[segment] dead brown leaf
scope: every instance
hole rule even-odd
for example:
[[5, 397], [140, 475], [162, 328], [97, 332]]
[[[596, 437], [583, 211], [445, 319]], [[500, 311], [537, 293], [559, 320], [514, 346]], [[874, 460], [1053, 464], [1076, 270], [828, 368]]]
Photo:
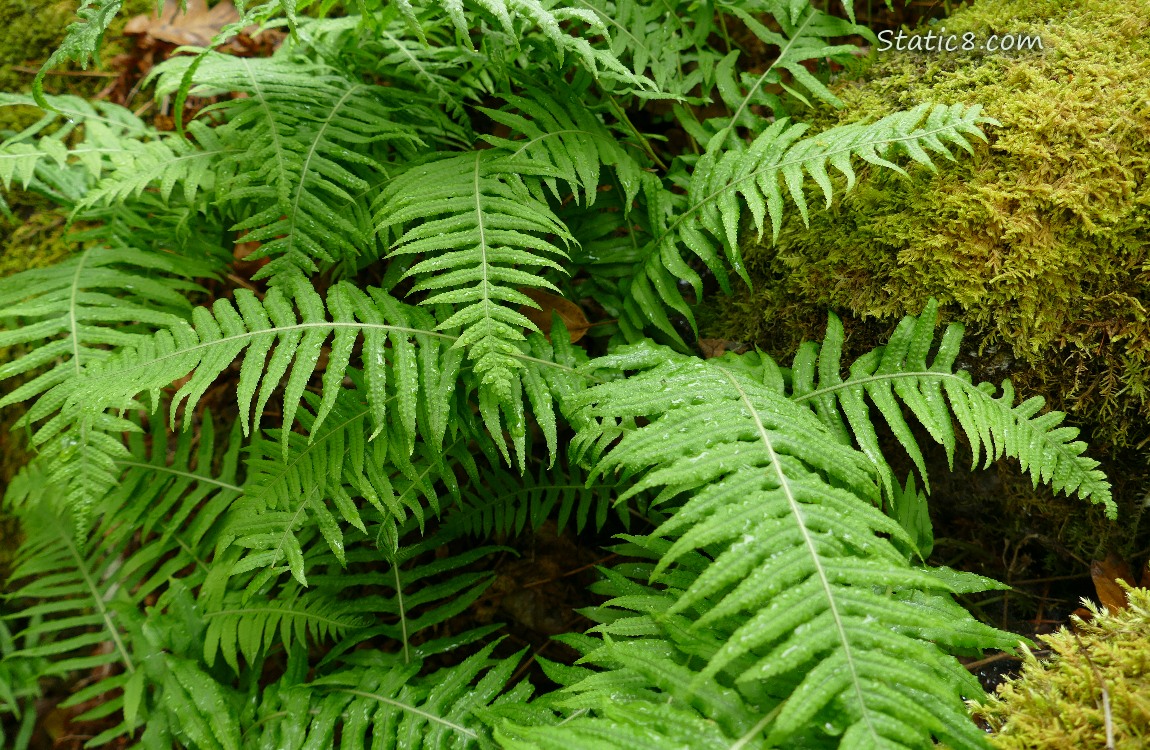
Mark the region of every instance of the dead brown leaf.
[[125, 34], [142, 36], [180, 46], [186, 45], [206, 47], [223, 26], [240, 20], [240, 14], [231, 0], [223, 0], [209, 9], [206, 0], [187, 0], [187, 11], [182, 12], [179, 0], [165, 0], [160, 16], [149, 14], [139, 15], [129, 20], [124, 29]]
[[1124, 581], [1129, 585], [1134, 586], [1136, 582], [1129, 564], [1114, 553], [1110, 553], [1104, 561], [1091, 561], [1091, 574], [1100, 603], [1113, 612], [1127, 607], [1126, 593], [1118, 583], [1118, 579]]
[[698, 343], [704, 358], [708, 359], [718, 357], [729, 351], [739, 354], [747, 350], [748, 346], [742, 342], [734, 341], [723, 339], [700, 339]]
[[557, 314], [569, 332], [571, 341], [576, 342], [582, 338], [591, 325], [582, 309], [576, 304], [563, 297], [538, 289], [523, 287], [518, 290], [527, 296], [538, 305], [540, 309], [536, 309], [526, 305], [521, 306], [519, 312], [530, 320], [550, 339], [553, 313]]

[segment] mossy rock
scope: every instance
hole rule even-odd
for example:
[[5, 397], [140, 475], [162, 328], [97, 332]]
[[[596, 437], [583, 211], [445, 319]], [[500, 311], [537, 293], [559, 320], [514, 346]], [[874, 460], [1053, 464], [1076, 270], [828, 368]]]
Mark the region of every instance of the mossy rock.
[[26, 70], [37, 68], [52, 52], [63, 38], [64, 28], [74, 17], [76, 3], [68, 0], [0, 0], [0, 91], [12, 92], [25, 90], [34, 77]]
[[993, 743], [1004, 750], [1087, 750], [1107, 748], [1107, 714], [1113, 734], [1113, 747], [1119, 750], [1139, 750], [1150, 746], [1150, 589], [1128, 589], [1129, 608], [1111, 612], [1088, 604], [1094, 616], [1090, 623], [1074, 618], [1074, 633], [1063, 628], [1055, 634], [1040, 637], [1052, 651], [1052, 657], [1043, 664], [1027, 649], [1021, 677], [1000, 686], [997, 695], [975, 710], [994, 729]]
[[1002, 125], [985, 127], [989, 141], [934, 172], [915, 165], [907, 177], [868, 166], [861, 184], [825, 212], [813, 212], [808, 230], [793, 211], [776, 245], [751, 243], [743, 252], [756, 287], [715, 303], [704, 315], [708, 335], [756, 343], [773, 352], [791, 351], [801, 339], [820, 337], [827, 307], [856, 318], [879, 341], [902, 314], [917, 313], [930, 296], [939, 299], [947, 316], [966, 322], [974, 374], [996, 381], [1009, 375], [1024, 394], [1041, 394], [1090, 432], [1095, 454], [1150, 443], [1150, 135], [1150, 2], [1018, 0], [1011, 2], [977, 2], [941, 23], [947, 34], [973, 33], [981, 41], [992, 33], [1038, 35], [1044, 49], [1010, 54], [885, 52], [877, 55], [860, 80], [838, 83], [836, 93], [846, 104], [841, 110], [815, 109], [807, 119], [815, 128], [882, 116], [924, 102], [978, 104]]

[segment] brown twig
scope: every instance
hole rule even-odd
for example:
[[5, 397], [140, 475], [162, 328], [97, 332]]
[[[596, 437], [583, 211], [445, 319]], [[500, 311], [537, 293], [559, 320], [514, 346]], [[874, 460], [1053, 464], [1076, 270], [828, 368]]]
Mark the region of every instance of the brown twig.
[[516, 684], [523, 673], [525, 673], [535, 661], [537, 656], [541, 655], [543, 651], [547, 649], [554, 641], [548, 640], [536, 649], [533, 652], [528, 659], [523, 662], [512, 676], [508, 684]]
[[1099, 684], [1101, 692], [1102, 707], [1106, 737], [1106, 750], [1116, 750], [1114, 732], [1109, 693], [1104, 679], [1100, 671], [1094, 663], [1076, 631], [1071, 630], [1079, 649], [1093, 673]]
[[1083, 579], [1091, 577], [1091, 574], [1088, 572], [1079, 574], [1055, 576], [1040, 578], [1028, 579], [1013, 581], [1012, 585], [1016, 586], [1043, 583]]
[[[106, 78], [114, 78], [119, 77], [119, 73], [92, 71], [48, 71], [43, 74], [49, 76], [83, 77]], [[24, 66], [12, 66], [11, 69], [17, 72], [34, 75], [38, 75], [41, 69]]]
[[521, 588], [531, 588], [547, 584], [564, 577], [574, 575], [618, 557], [618, 555], [614, 553], [605, 557], [572, 570], [563, 573], [559, 576], [546, 579], [537, 580], [523, 584]]
[[963, 665], [967, 670], [972, 672], [986, 665], [1005, 660], [1020, 660], [1022, 658], [1010, 653], [1004, 652]]

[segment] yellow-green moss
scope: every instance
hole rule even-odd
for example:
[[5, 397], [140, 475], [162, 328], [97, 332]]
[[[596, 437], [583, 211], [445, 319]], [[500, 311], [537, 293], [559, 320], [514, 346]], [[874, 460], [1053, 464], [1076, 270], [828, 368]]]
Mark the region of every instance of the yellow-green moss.
[[[1040, 637], [1053, 652], [1050, 661], [1041, 663], [1027, 650], [1020, 678], [1007, 683], [977, 711], [995, 731], [993, 743], [1004, 750], [1087, 750], [1106, 748], [1106, 713], [1110, 715], [1115, 747], [1119, 750], [1140, 750], [1150, 746], [1150, 590], [1129, 589], [1129, 609], [1111, 612], [1089, 605], [1096, 617], [1089, 623], [1073, 618], [1077, 636], [1064, 628], [1055, 634]], [[1108, 706], [1103, 703], [1103, 686], [1107, 692]]]
[[798, 339], [818, 337], [828, 307], [886, 325], [903, 314], [918, 312], [929, 296], [942, 300], [947, 315], [969, 323], [970, 343], [985, 355], [970, 364], [994, 380], [1010, 375], [1026, 394], [1042, 393], [1079, 424], [1086, 424], [1101, 449], [1150, 441], [1150, 110], [1150, 0], [1119, 4], [1100, 1], [1017, 0], [1009, 2], [977, 2], [941, 23], [949, 34], [970, 31], [983, 40], [992, 32], [1041, 36], [1044, 51], [1003, 54], [881, 52], [862, 82], [842, 83], [836, 92], [846, 104], [840, 112], [814, 111], [815, 127], [879, 116], [923, 102], [979, 104], [1003, 125], [986, 129], [991, 141], [934, 174], [924, 168], [913, 168], [909, 179], [884, 170], [869, 169], [861, 185], [826, 212], [813, 214], [809, 230], [793, 216], [776, 246], [751, 246], [744, 249], [756, 289], [719, 304], [707, 323], [711, 335], [756, 342], [773, 351], [792, 350]]
[[0, 92], [23, 91], [31, 82], [33, 75], [17, 68], [37, 68], [51, 53], [62, 38], [67, 23], [72, 20], [76, 4], [68, 0], [0, 0]]

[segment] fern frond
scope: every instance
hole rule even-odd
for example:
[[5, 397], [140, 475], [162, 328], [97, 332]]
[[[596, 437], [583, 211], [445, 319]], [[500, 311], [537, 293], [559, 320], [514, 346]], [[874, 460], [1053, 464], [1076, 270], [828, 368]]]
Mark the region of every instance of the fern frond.
[[432, 160], [412, 167], [392, 181], [380, 197], [376, 211], [377, 230], [386, 236], [394, 232], [397, 236], [390, 258], [419, 254], [423, 258], [404, 274], [416, 280], [412, 292], [431, 292], [422, 304], [449, 304], [457, 306], [453, 315], [439, 324], [439, 329], [464, 328], [455, 346], [465, 348], [483, 385], [509, 402], [520, 368], [517, 343], [525, 339], [522, 329], [537, 330], [536, 326], [516, 309], [521, 305], [539, 307], [516, 287], [523, 286], [559, 290], [539, 275], [542, 270], [566, 271], [559, 262], [568, 258], [566, 251], [548, 238], [553, 235], [569, 245], [572, 236], [547, 205], [529, 192], [520, 175], [546, 173], [548, 167], [523, 159], [511, 160], [489, 150]]
[[[485, 141], [503, 149], [513, 161], [526, 157], [533, 162], [550, 164], [576, 197], [582, 188], [584, 205], [589, 206], [594, 203], [600, 183], [600, 165], [612, 165], [624, 195], [624, 205], [630, 205], [638, 191], [643, 165], [630, 154], [572, 87], [560, 78], [551, 78], [543, 82], [525, 81], [527, 96], [504, 95], [504, 99], [519, 112], [480, 108], [493, 120], [507, 126], [517, 139], [482, 136]], [[558, 190], [555, 176], [547, 175], [542, 178], [558, 201], [566, 197]]]
[[[397, 657], [405, 663], [423, 659], [477, 641], [500, 626], [492, 626], [454, 633], [445, 637], [433, 637], [440, 628], [452, 618], [467, 610], [494, 580], [488, 567], [479, 563], [508, 548], [488, 545], [464, 547], [462, 551], [445, 554], [443, 549], [459, 537], [454, 530], [445, 529], [430, 535], [414, 534], [414, 526], [410, 522], [396, 532], [383, 525], [371, 538], [373, 545], [364, 544], [349, 552], [349, 569], [341, 572], [333, 568], [313, 575], [310, 580], [316, 588], [343, 591], [351, 584], [370, 588], [371, 594], [353, 599], [354, 611], [373, 616], [376, 624], [338, 644], [324, 659], [329, 662], [367, 638], [384, 636], [399, 646]], [[390, 533], [398, 533], [394, 539], [386, 538]]]
[[135, 601], [141, 601], [166, 587], [169, 578], [177, 574], [190, 587], [200, 586], [208, 572], [210, 555], [222, 526], [220, 519], [244, 491], [237, 478], [241, 442], [238, 424], [234, 424], [222, 446], [217, 446], [214, 421], [210, 412], [203, 413], [197, 433], [179, 433], [171, 447], [163, 420], [154, 420], [149, 441], [139, 432], [132, 433], [128, 441], [129, 454], [115, 464], [123, 473], [116, 487], [103, 502], [104, 515], [98, 534], [110, 547], [133, 546], [133, 553], [117, 572], [123, 585], [131, 590]]
[[[290, 578], [268, 590], [267, 583], [275, 579], [280, 568], [257, 570], [253, 576], [235, 550], [222, 547], [212, 577], [205, 582], [200, 598], [207, 610], [203, 645], [205, 662], [211, 666], [220, 655], [237, 672], [240, 653], [249, 664], [258, 664], [272, 644], [303, 643], [309, 633], [314, 639], [336, 640], [323, 659], [326, 665], [369, 639], [383, 637], [399, 645], [398, 658], [405, 664], [485, 638], [496, 626], [469, 630], [436, 640], [428, 634], [469, 607], [494, 580], [490, 572], [475, 569], [476, 563], [505, 548], [477, 546], [455, 555], [442, 555], [442, 548], [456, 537], [453, 532], [440, 532], [414, 542], [406, 534], [414, 528], [409, 523], [396, 533], [381, 529], [378, 536], [350, 535], [346, 555], [337, 561], [335, 554], [310, 543], [298, 553], [306, 560], [308, 593], [303, 593], [301, 580]], [[228, 525], [233, 529], [247, 520], [237, 515]], [[398, 533], [392, 541], [385, 536]]]
[[[199, 59], [173, 58], [157, 68], [157, 94], [177, 92], [190, 68], [193, 95], [245, 94], [212, 107], [228, 120], [213, 133], [228, 158], [220, 159], [217, 200], [233, 207], [246, 207], [233, 229], [246, 232], [245, 241], [260, 242], [256, 257], [275, 258], [257, 276], [276, 278], [281, 267], [317, 272], [316, 260], [328, 263], [355, 258], [370, 248], [371, 228], [365, 200], [371, 173], [382, 170], [382, 155], [373, 152], [375, 144], [387, 142], [420, 143], [412, 131], [395, 123], [392, 112], [401, 105], [385, 88], [356, 82], [319, 63], [281, 56], [257, 59], [205, 52]], [[164, 185], [179, 178], [176, 174], [164, 172]]]
[[122, 0], [83, 0], [76, 12], [78, 19], [69, 25], [62, 43], [54, 50], [35, 77], [32, 86], [32, 92], [38, 104], [46, 109], [51, 109], [43, 92], [43, 80], [48, 71], [61, 67], [67, 62], [77, 62], [85, 67], [92, 58], [97, 56], [105, 32], [118, 13], [122, 4]]
[[[0, 347], [16, 346], [27, 351], [0, 365], [0, 381], [15, 377], [28, 378], [0, 399], [0, 408], [38, 399], [19, 422], [27, 426], [52, 415], [61, 405], [50, 393], [77, 381], [90, 368], [107, 359], [115, 349], [146, 341], [154, 330], [180, 324], [191, 307], [184, 295], [201, 288], [189, 280], [194, 274], [210, 275], [214, 267], [203, 261], [141, 251], [128, 246], [91, 247], [55, 266], [25, 271], [0, 280], [0, 321], [12, 329], [0, 332]], [[33, 444], [45, 446], [40, 459], [55, 467], [55, 479], [66, 490], [79, 530], [85, 530], [89, 512], [105, 493], [114, 486], [119, 473], [113, 461], [127, 456], [122, 443], [108, 433], [135, 430], [135, 426], [110, 415], [77, 415], [72, 422], [58, 414], [33, 435]]]
[[[418, 18], [414, 25], [399, 19], [370, 16], [315, 20], [304, 24], [308, 41], [325, 60], [336, 66], [351, 58], [355, 68], [387, 81], [390, 87], [400, 89], [409, 101], [441, 106], [450, 119], [445, 118], [435, 127], [433, 111], [426, 112], [423, 116], [432, 115], [419, 130], [426, 136], [439, 132], [440, 140], [455, 147], [469, 149], [475, 140], [464, 102], [480, 100], [483, 92], [482, 76], [476, 75], [487, 61], [484, 55], [469, 47], [454, 43], [455, 33], [448, 19], [437, 22]], [[417, 38], [411, 38], [410, 31], [414, 28]]]
[[960, 349], [963, 327], [957, 323], [948, 324], [936, 349], [934, 335], [938, 303], [932, 298], [920, 315], [903, 317], [887, 345], [858, 358], [852, 365], [845, 381], [840, 374], [844, 333], [841, 321], [832, 312], [823, 344], [806, 342], [797, 354], [792, 371], [791, 400], [809, 406], [840, 442], [851, 443], [851, 436], [881, 470], [884, 484], [893, 497], [897, 485], [893, 471], [883, 456], [870, 418], [872, 404], [913, 460], [929, 490], [925, 461], [903, 413], [905, 405], [938, 444], [944, 447], [952, 467], [957, 443], [951, 415], [957, 420], [972, 450], [972, 469], [977, 468], [981, 457], [984, 468], [1004, 456], [1017, 459], [1035, 484], [1048, 482], [1056, 492], [1062, 491], [1104, 506], [1108, 518], [1116, 518], [1117, 510], [1109, 485], [1096, 460], [1085, 456], [1086, 444], [1076, 440], [1078, 429], [1060, 426], [1065, 414], [1055, 411], [1039, 415], [1045, 402], [1039, 395], [1017, 404], [1010, 380], [1003, 381], [999, 397], [992, 383], [973, 384], [967, 371], [952, 371]]
[[531, 690], [524, 682], [510, 692], [504, 691], [523, 652], [503, 660], [491, 657], [497, 642], [488, 645], [456, 666], [446, 667], [428, 675], [419, 677], [419, 664], [397, 663], [393, 655], [373, 651], [357, 652], [352, 665], [303, 685], [274, 685], [268, 692], [280, 700], [265, 700], [254, 719], [261, 728], [265, 744], [276, 747], [333, 747], [338, 735], [344, 748], [399, 747], [422, 750], [470, 747], [482, 741], [488, 746], [490, 732], [479, 715], [485, 708], [505, 702], [524, 700]]
[[282, 643], [285, 649], [302, 648], [309, 634], [313, 640], [326, 640], [350, 631], [364, 628], [371, 620], [356, 612], [349, 604], [324, 593], [312, 594], [302, 593], [297, 589], [292, 591], [281, 591], [265, 601], [243, 601], [238, 593], [225, 601], [221, 609], [205, 612], [207, 627], [204, 638], [204, 660], [211, 667], [218, 651], [233, 670], [239, 672], [237, 653], [242, 653], [248, 664], [252, 664], [275, 643]]
[[24, 325], [0, 332], [0, 347], [30, 344], [30, 351], [0, 366], [0, 380], [49, 368], [0, 399], [0, 408], [33, 399], [58, 384], [80, 373], [89, 365], [107, 358], [114, 347], [131, 346], [155, 329], [177, 325], [192, 310], [185, 294], [202, 289], [189, 279], [212, 274], [211, 264], [154, 253], [145, 253], [130, 247], [90, 247], [56, 266], [20, 272], [0, 280], [0, 320], [9, 326], [18, 321]]
[[[65, 675], [76, 670], [118, 666], [130, 673], [140, 667], [125, 635], [124, 617], [131, 615], [124, 609], [126, 594], [117, 578], [107, 574], [117, 563], [118, 548], [98, 546], [85, 552], [75, 541], [73, 524], [66, 511], [59, 513], [44, 505], [37, 505], [22, 515], [26, 539], [20, 549], [11, 582], [23, 582], [20, 586], [9, 585], [9, 600], [32, 602], [13, 616], [26, 621], [29, 632], [34, 632], [39, 644], [14, 651], [10, 659], [50, 657], [42, 666], [44, 675]], [[112, 648], [97, 648], [108, 643]]]
[[[221, 535], [218, 553], [230, 548], [243, 551], [237, 559], [227, 564], [230, 576], [263, 569], [259, 582], [281, 571], [285, 562], [295, 579], [305, 586], [305, 547], [309, 537], [296, 535], [299, 528], [313, 535], [317, 530], [341, 566], [347, 565], [344, 525], [350, 526], [367, 535], [368, 530], [353, 494], [364, 497], [378, 511], [379, 534], [395, 540], [409, 513], [422, 530], [425, 518], [424, 497], [438, 514], [437, 481], [455, 482], [447, 456], [420, 444], [418, 456], [409, 457], [402, 446], [388, 447], [384, 437], [365, 445], [362, 406], [350, 421], [313, 434], [314, 442], [293, 433], [287, 459], [264, 454], [260, 441], [254, 442], [246, 497], [233, 506]], [[460, 441], [449, 447], [452, 452]]]
[[[52, 96], [45, 99], [49, 108], [38, 121], [0, 143], [0, 182], [7, 191], [14, 183], [56, 199], [59, 204], [72, 205], [78, 197], [79, 190], [61, 189], [65, 173], [75, 173], [84, 185], [118, 165], [140, 138], [150, 135], [152, 131], [128, 109], [105, 102], [91, 102], [76, 96]], [[17, 106], [39, 106], [31, 96], [0, 92], [0, 107]]]
[[[426, 441], [439, 446], [447, 429], [447, 375], [452, 385], [462, 357], [451, 354], [452, 337], [435, 332], [435, 323], [427, 313], [401, 305], [380, 290], [363, 291], [345, 282], [331, 287], [326, 304], [309, 284], [298, 282], [286, 293], [276, 287], [262, 301], [245, 289], [236, 290], [234, 303], [220, 298], [211, 309], [195, 308], [191, 324], [183, 323], [125, 349], [73, 384], [67, 396], [73, 404], [116, 406], [145, 391], [157, 396], [160, 389], [192, 372], [191, 378], [176, 392], [171, 404], [172, 422], [181, 406], [190, 414], [209, 385], [238, 358], [242, 363], [237, 393], [240, 419], [246, 434], [251, 428], [253, 399], [258, 416], [286, 374], [283, 424], [293, 424], [305, 389], [318, 364], [322, 346], [331, 338], [330, 349], [322, 380], [322, 395], [312, 428], [318, 429], [335, 405], [359, 334], [364, 339], [359, 358], [363, 368], [373, 435], [390, 426], [405, 445], [414, 445], [419, 414]], [[280, 433], [282, 451], [287, 454], [288, 430]]]
[[[130, 454], [115, 467], [125, 476], [116, 490], [102, 499], [102, 522], [87, 538], [100, 541], [80, 547], [67, 505], [58, 511], [57, 489], [47, 484], [48, 495], [19, 509], [28, 539], [20, 551], [12, 581], [29, 580], [20, 587], [9, 587], [9, 601], [30, 602], [9, 617], [25, 623], [39, 645], [13, 652], [12, 659], [51, 658], [40, 666], [41, 675], [64, 675], [72, 671], [116, 667], [115, 673], [70, 699], [76, 704], [122, 687], [124, 694], [114, 699], [102, 698], [107, 711], [120, 709], [131, 694], [128, 684], [136, 685], [135, 700], [141, 699], [139, 689], [149, 677], [144, 676], [148, 648], [139, 635], [145, 601], [168, 587], [175, 576], [195, 586], [206, 577], [216, 519], [240, 493], [235, 478], [240, 443], [236, 429], [225, 447], [218, 472], [213, 465], [216, 443], [210, 415], [205, 415], [194, 453], [191, 432], [179, 437], [170, 457], [167, 438], [160, 424], [149, 445], [137, 435], [129, 442]], [[118, 731], [130, 731], [135, 725], [135, 706]]]
[[651, 321], [677, 340], [677, 333], [646, 310], [660, 299], [692, 321], [691, 311], [677, 288], [677, 279], [691, 281], [697, 297], [702, 295], [701, 279], [680, 256], [683, 247], [710, 269], [725, 288], [727, 284], [726, 263], [748, 281], [738, 245], [745, 207], [760, 238], [767, 218], [776, 238], [783, 222], [784, 188], [806, 221], [809, 212], [803, 186], [807, 176], [814, 180], [829, 206], [834, 192], [828, 164], [846, 178], [848, 192], [856, 182], [852, 158], [904, 173], [902, 167], [890, 160], [900, 153], [934, 169], [929, 151], [954, 160], [947, 143], [972, 152], [967, 136], [984, 138], [977, 125], [996, 122], [980, 115], [980, 106], [965, 107], [923, 104], [911, 110], [890, 115], [874, 123], [837, 126], [815, 136], [801, 138], [807, 127], [779, 119], [759, 134], [749, 146], [730, 148], [726, 129], [714, 135], [692, 171], [686, 200], [652, 191], [647, 199], [654, 238], [643, 248], [642, 259], [629, 283], [633, 291], [625, 312], [637, 329]]
[[[830, 105], [840, 107], [843, 103], [803, 64], [832, 60], [842, 63], [859, 50], [854, 44], [830, 44], [830, 39], [860, 36], [877, 45], [877, 39], [869, 29], [851, 21], [835, 17], [806, 2], [790, 2], [786, 6], [767, 0], [755, 2], [723, 6], [741, 21], [760, 41], [779, 50], [779, 54], [761, 74], [742, 74], [736, 82], [735, 65], [738, 54], [729, 54], [716, 67], [717, 90], [732, 116], [708, 119], [707, 126], [718, 129], [748, 127], [758, 131], [765, 122], [750, 112], [753, 105], [765, 105], [777, 118], [786, 115], [788, 110], [777, 95], [767, 89], [781, 88], [808, 108], [812, 104], [802, 90]], [[777, 31], [768, 27], [761, 18], [768, 12], [778, 25]], [[849, 10], [854, 3], [846, 3]]]
[[[585, 472], [575, 465], [564, 468], [540, 466], [536, 477], [530, 471], [520, 476], [495, 467], [483, 473], [482, 484], [465, 487], [456, 506], [449, 514], [446, 523], [448, 527], [478, 537], [513, 537], [521, 534], [530, 520], [531, 529], [538, 529], [548, 518], [554, 518], [560, 532], [573, 520], [576, 534], [591, 526], [600, 531], [606, 522], [614, 500], [615, 487], [587, 482]], [[617, 511], [618, 518], [627, 528], [630, 516], [622, 505]]]
[[[309, 424], [314, 437], [335, 406], [360, 336], [359, 356], [372, 439], [385, 430], [392, 462], [412, 483], [416, 481], [404, 462], [415, 448], [417, 433], [428, 451], [441, 450], [451, 414], [456, 414], [456, 388], [464, 355], [456, 335], [439, 332], [435, 320], [423, 310], [403, 305], [378, 289], [363, 291], [343, 281], [330, 288], [326, 304], [309, 284], [296, 282], [289, 296], [277, 287], [261, 301], [245, 289], [236, 290], [234, 303], [220, 298], [211, 309], [195, 308], [191, 324], [182, 322], [152, 336], [139, 338], [110, 358], [92, 363], [78, 376], [65, 379], [39, 398], [25, 417], [29, 423], [46, 420], [33, 436], [33, 443], [52, 457], [75, 502], [87, 508], [115, 482], [114, 461], [122, 457], [123, 447], [114, 435], [137, 427], [105, 410], [138, 408], [137, 394], [150, 393], [152, 406], [159, 406], [161, 389], [191, 374], [170, 400], [171, 423], [183, 407], [186, 421], [209, 386], [235, 361], [241, 361], [237, 390], [240, 424], [250, 432], [253, 400], [259, 416], [285, 376], [282, 425], [293, 425], [326, 342], [331, 342], [320, 385], [321, 395]], [[514, 349], [514, 360], [523, 372], [513, 383], [511, 400], [503, 402], [481, 387], [478, 403], [485, 424], [508, 459], [499, 416], [503, 413], [521, 462], [525, 459], [525, 401], [530, 403], [543, 427], [552, 453], [556, 448], [554, 404], [584, 380], [573, 371], [579, 360], [565, 348], [570, 365], [545, 358], [559, 355], [538, 336]], [[307, 495], [293, 497], [293, 508], [306, 498], [319, 513], [323, 499], [311, 489]], [[287, 458], [292, 430], [279, 430], [281, 454]], [[94, 465], [82, 471], [68, 460], [79, 453]], [[249, 500], [255, 509], [266, 507], [266, 500]]]
[[[984, 746], [979, 732], [968, 722], [960, 696], [979, 689], [965, 669], [943, 651], [1008, 646], [1014, 639], [947, 609], [944, 617], [937, 602], [959, 589], [953, 579], [910, 566], [891, 539], [909, 542], [904, 531], [875, 508], [879, 495], [878, 472], [863, 454], [832, 439], [816, 416], [742, 371], [642, 344], [598, 361], [597, 367], [635, 371], [628, 379], [593, 387], [574, 401], [602, 423], [578, 436], [578, 447], [593, 455], [596, 447], [622, 433], [622, 438], [598, 463], [592, 477], [614, 470], [642, 473], [622, 498], [647, 489], [662, 488], [657, 501], [683, 503], [649, 538], [660, 559], [650, 578], [680, 589], [670, 607], [653, 607], [648, 599], [619, 599], [619, 608], [638, 608], [665, 633], [685, 629], [686, 637], [716, 645], [693, 684], [703, 687], [721, 675], [753, 693], [781, 689], [778, 712], [764, 728], [769, 742], [784, 743], [809, 727], [829, 724], [847, 746], [930, 745], [932, 735], [965, 746]], [[650, 422], [641, 428], [625, 427], [639, 417]]]
[[[437, 515], [441, 507], [436, 483], [449, 473], [448, 464], [463, 438], [456, 438], [440, 452], [382, 438], [369, 441], [371, 408], [361, 390], [341, 391], [324, 427], [315, 429], [314, 413], [306, 408], [299, 411], [299, 422], [310, 437], [289, 431], [287, 459], [257, 438], [251, 446], [245, 493], [255, 508], [275, 509], [293, 507], [310, 492], [314, 492], [319, 502], [332, 501], [343, 521], [365, 533], [366, 529], [352, 494], [366, 499], [383, 517], [402, 527], [410, 513], [422, 529], [425, 521], [424, 500]], [[321, 398], [305, 392], [304, 397], [313, 410]], [[342, 544], [338, 542], [332, 552], [342, 556]], [[332, 516], [325, 526], [338, 523]], [[409, 455], [413, 448], [418, 452], [416, 456]]]
[[710, 74], [720, 56], [707, 43], [707, 38], [714, 30], [717, 3], [675, 1], [656, 4], [627, 0], [611, 3], [600, 0], [578, 0], [578, 5], [591, 10], [610, 32], [608, 43], [613, 54], [639, 74], [649, 75], [660, 93], [680, 99], [689, 99], [692, 91], [698, 86], [708, 92], [712, 85]]
[[114, 207], [131, 198], [137, 198], [146, 190], [155, 186], [161, 199], [167, 203], [177, 186], [181, 197], [188, 206], [195, 205], [195, 199], [203, 192], [211, 192], [219, 178], [215, 170], [218, 163], [230, 155], [229, 145], [221, 141], [214, 130], [194, 121], [189, 125], [188, 132], [197, 139], [195, 143], [177, 136], [162, 136], [156, 133], [150, 141], [129, 141], [118, 161], [117, 167], [91, 188], [76, 207], [76, 215], [96, 207]]
[[[653, 89], [655, 84], [641, 74], [634, 72], [621, 62], [612, 51], [591, 44], [586, 37], [603, 37], [610, 39], [610, 31], [597, 14], [588, 9], [532, 0], [469, 0], [474, 15], [490, 22], [503, 33], [510, 42], [509, 46], [518, 46], [523, 40], [539, 34], [551, 44], [559, 64], [563, 63], [565, 55], [570, 55], [581, 63], [582, 67], [594, 77], [605, 82], [619, 82], [638, 89]], [[465, 44], [472, 45], [471, 30], [477, 24], [465, 14], [464, 0], [452, 0], [442, 5], [454, 25], [458, 36]], [[581, 34], [572, 34], [565, 30], [576, 24], [587, 27]]]

